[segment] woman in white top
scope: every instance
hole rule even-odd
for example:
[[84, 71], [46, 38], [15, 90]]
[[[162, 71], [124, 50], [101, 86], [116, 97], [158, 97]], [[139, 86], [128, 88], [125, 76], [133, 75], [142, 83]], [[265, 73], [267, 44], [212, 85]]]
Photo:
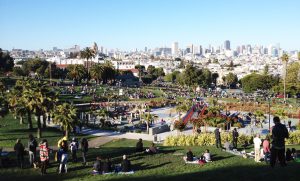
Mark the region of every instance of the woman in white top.
[[204, 154], [203, 155], [205, 159], [206, 162], [211, 162], [211, 155], [208, 149], [206, 149]]

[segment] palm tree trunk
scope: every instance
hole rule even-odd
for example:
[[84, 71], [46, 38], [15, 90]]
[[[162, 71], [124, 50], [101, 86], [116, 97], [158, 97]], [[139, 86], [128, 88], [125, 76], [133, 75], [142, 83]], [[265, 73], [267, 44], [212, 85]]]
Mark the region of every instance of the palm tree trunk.
[[31, 113], [28, 109], [27, 113], [28, 127], [29, 129], [33, 129], [32, 121], [31, 117]]
[[46, 128], [47, 127], [46, 122], [46, 114], [43, 114], [43, 128]]
[[38, 115], [37, 118], [37, 138], [41, 138], [42, 136], [41, 126], [41, 122], [40, 115]]
[[67, 127], [65, 127], [65, 135], [68, 140], [69, 137], [69, 132]]

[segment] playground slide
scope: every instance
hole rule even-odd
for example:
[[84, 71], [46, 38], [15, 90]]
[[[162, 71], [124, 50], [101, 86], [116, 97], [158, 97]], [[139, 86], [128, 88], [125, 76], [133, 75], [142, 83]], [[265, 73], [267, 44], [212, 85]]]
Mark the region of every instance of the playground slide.
[[[187, 123], [191, 118], [193, 116], [196, 105], [192, 106], [191, 108], [187, 113], [182, 119], [182, 121], [185, 123], [183, 124], [187, 124]], [[204, 106], [201, 111], [201, 113], [197, 116], [201, 116], [204, 115], [205, 109], [206, 111], [207, 106]]]
[[194, 112], [195, 105], [191, 107], [191, 108], [187, 113], [182, 119], [182, 121], [185, 123], [183, 124], [187, 124], [187, 123], [191, 118], [193, 116]]

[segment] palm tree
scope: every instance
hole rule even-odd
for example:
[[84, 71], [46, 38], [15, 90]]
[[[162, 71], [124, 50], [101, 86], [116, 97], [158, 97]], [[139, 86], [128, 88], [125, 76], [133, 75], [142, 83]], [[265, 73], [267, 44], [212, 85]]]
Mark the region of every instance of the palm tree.
[[90, 72], [91, 78], [96, 80], [97, 83], [101, 82], [99, 81], [102, 80], [103, 70], [104, 72], [104, 67], [100, 64], [95, 64], [92, 68], [91, 66]]
[[149, 135], [149, 126], [152, 121], [153, 123], [154, 118], [150, 113], [150, 111], [147, 112], [149, 113], [144, 113], [143, 116], [142, 116], [146, 123], [147, 128], [147, 132]]
[[82, 51], [80, 53], [80, 57], [84, 59], [87, 59], [87, 62], [86, 67], [89, 74], [90, 66], [92, 64], [89, 64], [89, 60], [93, 58], [95, 58], [96, 54], [96, 52], [91, 48], [87, 47]]
[[54, 117], [53, 118], [53, 122], [60, 125], [63, 129], [65, 131], [65, 135], [68, 139], [69, 134], [69, 130], [70, 132], [74, 126], [75, 126], [77, 118], [77, 109], [72, 105], [65, 103], [64, 104], [56, 106], [53, 112]]
[[285, 53], [284, 53], [281, 58], [281, 59], [284, 64], [285, 71], [284, 72], [284, 102], [286, 102], [286, 79], [287, 71], [286, 73], [287, 69], [287, 65], [289, 58], [289, 56]]
[[[93, 113], [96, 117], [100, 117], [101, 127], [104, 127], [105, 123], [105, 121], [108, 115], [109, 115], [109, 111], [108, 113], [107, 109], [99, 109], [101, 110], [97, 110], [94, 112]], [[95, 123], [94, 124], [95, 126]]]
[[[25, 90], [29, 90], [32, 83], [32, 80], [28, 79], [25, 80], [18, 80], [13, 88], [8, 95], [8, 100], [10, 108], [11, 111], [17, 113], [18, 109], [20, 108], [24, 108], [27, 114], [28, 127], [29, 129], [33, 129], [32, 121], [31, 117], [32, 113], [32, 108], [28, 102], [30, 102], [31, 99], [33, 99], [33, 96], [28, 94], [23, 94]], [[20, 122], [23, 122], [23, 120], [20, 120]]]
[[86, 74], [86, 69], [83, 65], [79, 65], [75, 64], [77, 65], [69, 65], [67, 68], [68, 72], [68, 76], [75, 81], [76, 85], [77, 83], [78, 82], [80, 83], [82, 79], [86, 76], [87, 72]]
[[113, 80], [115, 78], [116, 72], [114, 68], [114, 67], [110, 61], [106, 62], [103, 66], [103, 71], [102, 76], [103, 82], [104, 84], [108, 83], [109, 80]]

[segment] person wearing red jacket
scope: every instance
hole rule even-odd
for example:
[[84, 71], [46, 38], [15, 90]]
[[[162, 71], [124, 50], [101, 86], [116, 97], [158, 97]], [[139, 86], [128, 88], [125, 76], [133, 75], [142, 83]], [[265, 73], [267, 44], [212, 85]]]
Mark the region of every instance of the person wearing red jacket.
[[44, 175], [46, 174], [47, 164], [48, 166], [49, 160], [49, 151], [48, 144], [46, 139], [44, 139], [41, 143], [39, 147], [40, 148], [40, 152], [41, 168], [41, 174]]

